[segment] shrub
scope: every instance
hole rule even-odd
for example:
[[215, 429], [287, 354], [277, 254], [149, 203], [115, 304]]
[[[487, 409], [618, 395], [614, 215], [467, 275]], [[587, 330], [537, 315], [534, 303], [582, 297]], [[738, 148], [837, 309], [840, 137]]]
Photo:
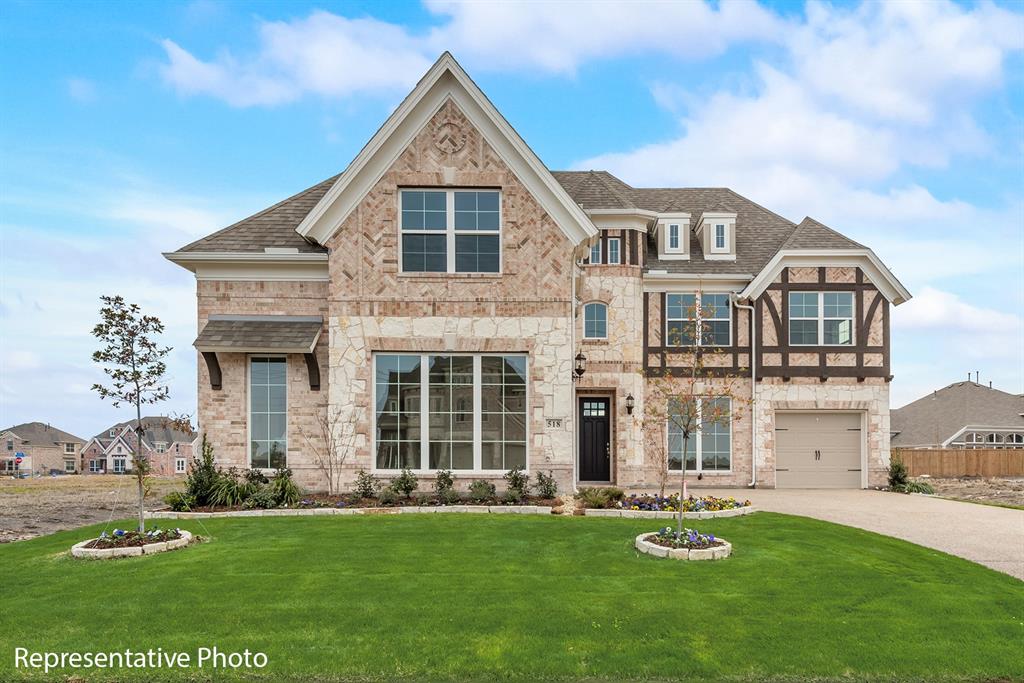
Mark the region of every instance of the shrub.
[[909, 481], [904, 484], [894, 486], [890, 486], [890, 490], [896, 492], [909, 494], [910, 493], [918, 493], [931, 495], [935, 492], [933, 487], [929, 484], [922, 482]]
[[460, 494], [452, 488], [444, 491], [444, 492], [437, 495], [439, 504], [448, 505], [457, 504], [461, 499]]
[[506, 499], [512, 497], [515, 501], [519, 501], [527, 496], [529, 488], [529, 476], [524, 471], [522, 467], [515, 467], [507, 472], [503, 477], [507, 483]]
[[623, 499], [625, 493], [616, 487], [581, 488], [577, 496], [586, 508], [606, 508], [611, 507]]
[[439, 469], [436, 474], [436, 478], [434, 484], [434, 491], [439, 499], [443, 497], [448, 491], [452, 491], [454, 488], [454, 480], [451, 471], [446, 469]]
[[163, 500], [173, 511], [182, 512], [190, 511], [195, 505], [195, 498], [185, 493], [178, 491], [173, 491], [165, 496]]
[[907, 485], [909, 480], [909, 474], [907, 468], [900, 458], [893, 456], [888, 472], [888, 478], [889, 488], [896, 489]]
[[474, 480], [469, 487], [469, 496], [471, 500], [478, 503], [492, 500], [496, 494], [496, 489], [495, 485], [485, 480]]
[[247, 498], [243, 504], [244, 509], [267, 509], [277, 507], [277, 500], [275, 495], [269, 486], [261, 486], [256, 489], [254, 493]]
[[278, 468], [268, 486], [278, 506], [288, 506], [295, 505], [301, 499], [301, 491], [292, 479], [292, 473], [290, 469], [284, 468]]
[[410, 498], [413, 491], [417, 489], [419, 485], [418, 480], [409, 468], [403, 468], [398, 476], [391, 482], [390, 487], [395, 493], [404, 494], [406, 498]]
[[240, 479], [236, 468], [232, 467], [226, 472], [219, 472], [215, 483], [210, 494], [210, 504], [216, 506], [234, 507], [241, 504], [249, 493]]
[[508, 505], [514, 505], [522, 502], [523, 498], [520, 491], [516, 489], [507, 489], [502, 496], [502, 503]]
[[394, 506], [399, 500], [399, 493], [391, 488], [387, 488], [382, 490], [381, 490], [378, 496], [378, 503], [382, 506]]
[[200, 455], [194, 457], [185, 482], [185, 493], [194, 500], [194, 506], [200, 506], [210, 505], [214, 487], [219, 478], [220, 474], [214, 463], [214, 454], [213, 447], [204, 432], [202, 438]]
[[553, 499], [557, 496], [558, 490], [557, 483], [550, 470], [548, 474], [538, 471], [536, 477], [536, 482], [535, 487], [539, 496], [545, 499]]
[[354, 494], [359, 498], [375, 498], [380, 488], [379, 482], [371, 475], [361, 468], [357, 474], [354, 486]]
[[247, 483], [255, 485], [264, 485], [269, 483], [269, 481], [265, 474], [259, 469], [249, 468], [243, 474], [243, 478]]

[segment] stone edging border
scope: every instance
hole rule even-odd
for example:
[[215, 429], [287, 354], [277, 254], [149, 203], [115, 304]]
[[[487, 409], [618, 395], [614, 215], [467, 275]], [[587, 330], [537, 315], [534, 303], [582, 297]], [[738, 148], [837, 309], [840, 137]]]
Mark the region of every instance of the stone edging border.
[[646, 532], [637, 536], [635, 540], [635, 547], [639, 552], [662, 558], [693, 561], [700, 560], [719, 560], [731, 556], [732, 545], [721, 538], [715, 540], [721, 541], [724, 545], [701, 549], [672, 549], [644, 540], [646, 536], [657, 532]]
[[322, 508], [247, 510], [216, 512], [187, 512], [161, 511], [145, 512], [146, 517], [152, 519], [195, 519], [247, 517], [358, 515], [432, 513], [522, 514], [539, 515], [551, 515], [553, 508], [549, 506], [522, 505], [518, 506], [502, 506], [452, 505], [450, 506], [420, 506], [369, 508]]
[[86, 559], [108, 559], [122, 557], [149, 555], [178, 549], [186, 546], [192, 541], [192, 534], [185, 530], [180, 530], [181, 538], [139, 546], [97, 549], [84, 547], [95, 539], [89, 539], [74, 545], [71, 550], [72, 557]]
[[[678, 512], [617, 509], [593, 509], [587, 508], [584, 516], [662, 519], [678, 519]], [[754, 505], [745, 507], [716, 511], [683, 512], [684, 519], [708, 519], [741, 516], [758, 512]]]

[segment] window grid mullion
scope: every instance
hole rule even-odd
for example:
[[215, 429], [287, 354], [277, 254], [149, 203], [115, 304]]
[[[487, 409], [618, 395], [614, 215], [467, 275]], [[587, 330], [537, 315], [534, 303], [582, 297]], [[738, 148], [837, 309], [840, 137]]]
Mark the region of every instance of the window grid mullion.
[[421, 448], [420, 461], [420, 468], [426, 471], [429, 467], [429, 432], [430, 428], [429, 401], [430, 396], [428, 355], [424, 354], [420, 356], [420, 413], [421, 429], [420, 444]]
[[454, 206], [454, 192], [450, 190], [446, 192], [446, 215], [447, 273], [454, 273], [456, 261], [455, 256], [455, 234], [454, 227], [455, 223]]
[[473, 469], [477, 471], [482, 470], [482, 361], [482, 355], [475, 354], [473, 364]]

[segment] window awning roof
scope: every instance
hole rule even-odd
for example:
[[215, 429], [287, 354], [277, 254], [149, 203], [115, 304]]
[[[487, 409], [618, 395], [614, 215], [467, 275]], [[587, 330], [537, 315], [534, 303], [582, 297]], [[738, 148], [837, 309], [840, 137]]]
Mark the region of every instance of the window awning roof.
[[323, 319], [319, 316], [266, 316], [212, 315], [193, 344], [200, 352], [237, 353], [295, 353], [312, 354], [321, 333]]

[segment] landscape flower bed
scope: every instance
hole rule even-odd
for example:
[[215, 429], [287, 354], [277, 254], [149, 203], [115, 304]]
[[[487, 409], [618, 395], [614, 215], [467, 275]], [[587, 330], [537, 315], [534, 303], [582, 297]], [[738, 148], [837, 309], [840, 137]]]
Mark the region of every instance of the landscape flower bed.
[[711, 534], [703, 534], [693, 529], [684, 529], [680, 535], [673, 528], [665, 527], [654, 533], [644, 533], [637, 536], [634, 544], [637, 551], [656, 557], [680, 560], [718, 560], [731, 556], [732, 545], [726, 541]]
[[104, 530], [98, 538], [86, 543], [83, 547], [91, 549], [100, 549], [134, 547], [143, 546], [148, 544], [164, 542], [183, 538], [181, 529], [162, 529], [155, 527], [143, 533], [138, 531], [127, 531], [120, 529], [115, 529], [109, 534]]
[[664, 527], [657, 532], [647, 536], [644, 540], [657, 545], [669, 548], [704, 549], [724, 545], [712, 534], [703, 534], [696, 530], [684, 528], [680, 535], [672, 527]]
[[[664, 496], [649, 494], [633, 494], [616, 501], [611, 507], [615, 509], [678, 512], [679, 508], [679, 494]], [[684, 512], [715, 512], [752, 506], [748, 499], [741, 502], [732, 497], [722, 498], [711, 496], [695, 497], [691, 495], [683, 501], [682, 508]]]

